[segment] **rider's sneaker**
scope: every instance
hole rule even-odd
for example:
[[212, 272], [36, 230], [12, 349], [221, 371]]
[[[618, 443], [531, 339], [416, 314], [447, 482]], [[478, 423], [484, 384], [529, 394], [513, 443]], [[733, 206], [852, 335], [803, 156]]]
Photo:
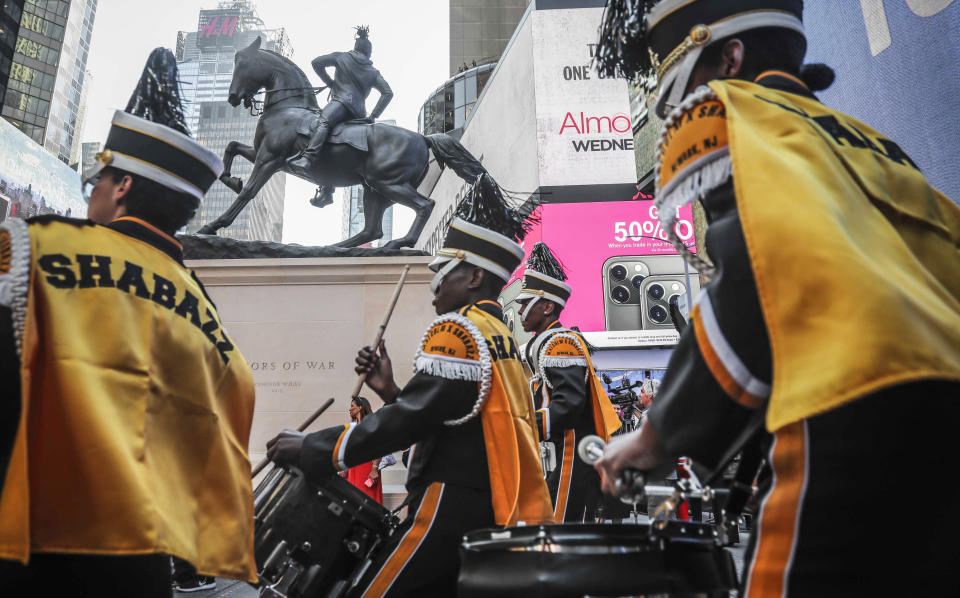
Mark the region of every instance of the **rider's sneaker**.
[[174, 583], [173, 588], [176, 592], [188, 593], [216, 589], [216, 579], [212, 577], [200, 576], [196, 576], [190, 579], [182, 581], [178, 581]]

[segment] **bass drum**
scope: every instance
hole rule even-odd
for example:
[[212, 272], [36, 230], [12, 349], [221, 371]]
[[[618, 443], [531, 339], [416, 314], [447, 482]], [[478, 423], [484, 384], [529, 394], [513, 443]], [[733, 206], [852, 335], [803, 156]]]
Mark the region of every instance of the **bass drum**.
[[396, 521], [386, 509], [338, 475], [315, 485], [307, 482], [300, 470], [277, 468], [269, 472], [254, 492], [255, 537], [254, 548], [260, 582], [261, 596], [287, 598], [342, 597], [374, 559], [380, 547], [396, 525]]
[[670, 521], [666, 529], [651, 537], [648, 525], [578, 524], [558, 524], [515, 527], [502, 530], [479, 530], [467, 534], [461, 546], [461, 568], [458, 585], [460, 598], [486, 597], [563, 598], [648, 596], [693, 597], [727, 597], [736, 586], [736, 572], [731, 554], [716, 544], [712, 528], [704, 524]]

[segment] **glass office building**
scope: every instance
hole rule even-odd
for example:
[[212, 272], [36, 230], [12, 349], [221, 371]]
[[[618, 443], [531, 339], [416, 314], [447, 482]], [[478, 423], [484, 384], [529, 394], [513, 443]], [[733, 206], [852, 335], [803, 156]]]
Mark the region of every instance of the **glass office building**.
[[461, 130], [496, 65], [496, 59], [492, 62], [468, 69], [450, 78], [434, 91], [421, 108], [418, 120], [418, 130], [423, 134], [446, 133], [457, 132]]
[[82, 128], [82, 103], [89, 47], [98, 0], [24, 0], [2, 111], [2, 116], [68, 165], [80, 161], [80, 135]]
[[[245, 0], [219, 2], [217, 9], [200, 11], [196, 32], [179, 32], [176, 51], [186, 110], [186, 122], [198, 141], [221, 155], [230, 141], [253, 144], [258, 118], [242, 107], [232, 107], [226, 102], [233, 73], [235, 51], [247, 46], [259, 37], [264, 48], [288, 57], [293, 54], [285, 29], [267, 29], [257, 14], [255, 4]], [[242, 240], [281, 241], [285, 184], [285, 175], [281, 173], [271, 178], [230, 227], [221, 230], [219, 235]], [[224, 212], [236, 198], [237, 194], [218, 181], [212, 186], [195, 218], [187, 227], [186, 232], [192, 233]], [[239, 157], [232, 163], [231, 174], [247, 181], [252, 170], [252, 164]]]
[[531, 0], [450, 0], [450, 78], [434, 91], [422, 106], [418, 121], [418, 130], [423, 134], [446, 133], [459, 134], [472, 109]]
[[91, 169], [96, 163], [96, 154], [100, 152], [102, 147], [100, 142], [83, 142], [81, 145], [81, 157], [79, 171], [81, 174]]
[[19, 25], [22, 15], [24, 0], [0, 0], [0, 106], [4, 99], [13, 61], [16, 43], [19, 30]]

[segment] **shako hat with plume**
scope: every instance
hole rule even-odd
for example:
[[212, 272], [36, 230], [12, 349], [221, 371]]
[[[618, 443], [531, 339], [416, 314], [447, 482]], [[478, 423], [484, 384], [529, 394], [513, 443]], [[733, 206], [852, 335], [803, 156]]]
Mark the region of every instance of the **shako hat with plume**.
[[435, 291], [445, 276], [459, 264], [465, 262], [483, 269], [505, 282], [523, 260], [524, 252], [519, 243], [524, 237], [535, 220], [529, 216], [529, 204], [523, 210], [514, 205], [489, 174], [484, 172], [477, 176], [463, 201], [458, 206], [449, 226], [443, 245], [429, 267], [437, 273], [431, 286]]
[[775, 27], [805, 35], [802, 20], [803, 0], [609, 0], [602, 20], [596, 58], [598, 69], [608, 73], [615, 73], [630, 77], [656, 77], [658, 86], [657, 114], [663, 119], [669, 106], [680, 105], [694, 67], [704, 48], [718, 41], [748, 30]]
[[219, 156], [191, 138], [184, 117], [175, 57], [168, 48], [156, 48], [150, 54], [137, 85], [130, 98], [124, 111], [115, 112], [103, 151], [97, 153], [97, 164], [84, 174], [84, 181], [92, 178], [104, 168], [109, 166], [144, 177], [177, 192], [191, 196], [199, 203], [210, 187], [223, 171], [223, 164]]
[[527, 261], [522, 283], [522, 289], [516, 300], [531, 299], [520, 314], [521, 320], [525, 320], [533, 305], [541, 299], [552, 301], [563, 307], [570, 298], [572, 291], [571, 287], [565, 283], [567, 276], [562, 265], [544, 242], [537, 242], [534, 247]]

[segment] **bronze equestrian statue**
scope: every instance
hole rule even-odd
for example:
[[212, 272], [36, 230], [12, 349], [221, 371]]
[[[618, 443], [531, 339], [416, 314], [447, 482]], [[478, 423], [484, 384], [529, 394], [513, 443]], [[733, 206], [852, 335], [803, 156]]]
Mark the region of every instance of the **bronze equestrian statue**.
[[[430, 150], [441, 167], [450, 166], [458, 176], [471, 183], [486, 170], [459, 142], [445, 134], [424, 135], [398, 127], [362, 120], [336, 121], [363, 115], [364, 101], [372, 86], [381, 90], [381, 98], [370, 117], [379, 116], [392, 94], [377, 70], [368, 64], [345, 56], [361, 55], [370, 48], [365, 29], [357, 41], [357, 51], [320, 57], [312, 63], [333, 91], [330, 104], [321, 111], [316, 101], [315, 90], [302, 70], [290, 60], [274, 52], [260, 48], [260, 38], [236, 53], [234, 71], [228, 101], [232, 106], [252, 105], [254, 95], [262, 89], [266, 91], [253, 145], [232, 141], [226, 146], [221, 182], [239, 194], [232, 205], [216, 219], [198, 230], [199, 234], [211, 234], [230, 225], [271, 176], [279, 172], [286, 172], [315, 183], [324, 189], [311, 203], [317, 205], [332, 187], [358, 185], [364, 186], [364, 230], [334, 245], [341, 247], [355, 247], [382, 237], [382, 215], [391, 202], [407, 206], [415, 210], [415, 219], [407, 234], [386, 244], [387, 248], [411, 247], [415, 244], [432, 210], [434, 202], [418, 193], [417, 188], [427, 173]], [[252, 162], [254, 167], [246, 184], [230, 174], [233, 158], [238, 155]], [[363, 66], [362, 77], [349, 68], [350, 61]], [[331, 81], [324, 69], [331, 64], [338, 69]]]

